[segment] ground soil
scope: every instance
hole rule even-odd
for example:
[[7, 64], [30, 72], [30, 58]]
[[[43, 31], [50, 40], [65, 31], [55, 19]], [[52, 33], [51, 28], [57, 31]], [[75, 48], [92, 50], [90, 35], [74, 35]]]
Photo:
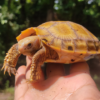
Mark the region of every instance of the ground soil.
[[4, 92], [1, 93], [0, 91], [0, 100], [15, 100], [11, 98], [13, 98], [12, 94], [8, 93], [2, 93]]

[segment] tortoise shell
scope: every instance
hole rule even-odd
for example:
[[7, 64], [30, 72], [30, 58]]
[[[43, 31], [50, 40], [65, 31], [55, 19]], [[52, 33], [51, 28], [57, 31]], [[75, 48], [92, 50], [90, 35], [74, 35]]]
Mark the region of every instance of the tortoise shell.
[[[84, 27], [83, 26], [73, 22], [67, 21], [49, 21], [51, 22], [47, 22], [42, 24], [37, 27], [33, 28], [33, 30], [35, 30], [33, 35], [37, 35], [41, 38], [42, 42], [46, 44], [48, 46], [52, 48], [57, 52], [59, 56], [59, 60], [57, 61], [48, 60], [47, 62], [54, 62], [69, 63], [73, 63], [82, 61], [87, 60], [94, 56], [95, 54], [99, 54], [100, 52], [100, 44], [98, 39], [89, 31]], [[24, 32], [25, 35], [24, 38], [28, 36], [32, 35], [31, 32], [27, 33], [26, 31], [26, 33]], [[20, 38], [22, 39], [21, 35], [16, 39]]]

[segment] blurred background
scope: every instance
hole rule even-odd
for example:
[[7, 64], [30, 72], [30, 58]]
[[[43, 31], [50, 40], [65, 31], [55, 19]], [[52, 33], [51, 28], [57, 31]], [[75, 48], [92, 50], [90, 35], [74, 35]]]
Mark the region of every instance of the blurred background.
[[[29, 27], [33, 27], [43, 23], [47, 21], [56, 20], [62, 20], [66, 21], [67, 20], [75, 22], [80, 24], [84, 26], [89, 30], [96, 36], [97, 36], [99, 40], [100, 37], [100, 0], [0, 0], [0, 70], [3, 64], [3, 60], [5, 55], [8, 50], [13, 44], [17, 42], [16, 40], [16, 36], [20, 34], [21, 31]], [[7, 73], [4, 76], [3, 71], [0, 71], [0, 100], [13, 100], [14, 84], [14, 76], [9, 77]], [[100, 89], [100, 62], [99, 57], [95, 57], [94, 59], [91, 59], [88, 63], [90, 67], [90, 71], [91, 75], [95, 81], [97, 85], [98, 89]], [[23, 56], [21, 56], [19, 61], [18, 62], [17, 67], [20, 65], [25, 64], [25, 57]], [[5, 96], [6, 93], [6, 98]]]

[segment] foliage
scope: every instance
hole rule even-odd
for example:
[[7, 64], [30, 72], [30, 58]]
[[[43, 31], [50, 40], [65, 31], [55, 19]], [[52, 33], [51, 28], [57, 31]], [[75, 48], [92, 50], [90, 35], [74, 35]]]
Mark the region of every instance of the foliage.
[[2, 60], [5, 54], [11, 45], [15, 43], [16, 42], [15, 38], [20, 32], [22, 30], [28, 27], [33, 26], [39, 25], [41, 23], [47, 21], [48, 12], [50, 9], [53, 13], [52, 14], [53, 17], [49, 20], [70, 20], [81, 24], [87, 26], [91, 31], [92, 29], [97, 36], [99, 36], [100, 35], [96, 34], [95, 30], [89, 27], [94, 27], [95, 29], [100, 30], [100, 11], [99, 13], [100, 5], [100, 0], [1, 0], [0, 3], [0, 56], [0, 60]]
[[61, 20], [69, 20], [79, 23], [83, 25], [94, 33], [95, 35], [100, 36], [98, 32], [100, 29], [100, 10], [99, 12], [100, 6], [100, 0], [62, 0], [58, 2], [58, 0], [56, 0], [56, 2], [55, 6], [56, 10], [59, 15]]
[[9, 80], [7, 80], [5, 84], [5, 87], [6, 89], [9, 88]]
[[[15, 37], [19, 34], [20, 34], [20, 32], [28, 27], [36, 26], [44, 22], [52, 20], [68, 20], [76, 22], [83, 25], [96, 35], [98, 37], [100, 37], [100, 33], [99, 35], [100, 29], [100, 10], [99, 12], [100, 6], [100, 0], [0, 0], [0, 61], [2, 64], [5, 54], [8, 50], [16, 41]], [[2, 79], [0, 78], [0, 80], [4, 80]], [[8, 78], [3, 78], [6, 79]]]

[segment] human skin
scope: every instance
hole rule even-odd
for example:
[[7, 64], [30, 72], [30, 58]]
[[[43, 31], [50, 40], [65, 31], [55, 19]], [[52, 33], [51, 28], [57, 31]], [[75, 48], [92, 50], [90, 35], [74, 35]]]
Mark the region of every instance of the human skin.
[[32, 83], [26, 82], [30, 77], [30, 70], [29, 68], [31, 64], [31, 58], [30, 60], [27, 56], [26, 62], [27, 60], [27, 65], [25, 66], [20, 66], [18, 70], [17, 71], [15, 79], [15, 93], [14, 100], [100, 100], [100, 93], [98, 89], [97, 88], [95, 83], [91, 77], [89, 72], [89, 68], [86, 62], [79, 63], [73, 64], [72, 65], [70, 69], [70, 74], [65, 76], [64, 75], [64, 71], [63, 64], [55, 64], [49, 63], [47, 64], [47, 68], [46, 72], [47, 74], [47, 78], [45, 81], [42, 73], [41, 77], [42, 75], [41, 80], [40, 82]]

